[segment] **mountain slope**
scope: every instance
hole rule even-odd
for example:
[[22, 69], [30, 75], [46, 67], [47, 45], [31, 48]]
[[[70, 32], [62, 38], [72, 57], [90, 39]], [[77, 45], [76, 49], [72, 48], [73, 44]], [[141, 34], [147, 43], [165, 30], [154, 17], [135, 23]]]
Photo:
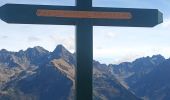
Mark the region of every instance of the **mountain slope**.
[[[28, 48], [26, 51], [12, 52], [5, 50], [0, 50], [0, 79], [4, 78], [0, 85], [0, 99], [3, 100], [48, 100], [73, 100], [75, 96], [74, 97], [75, 85], [75, 68], [76, 61], [74, 56], [60, 44], [53, 52], [49, 52], [41, 47]], [[109, 73], [109, 68], [105, 65], [98, 62], [94, 62], [94, 78], [93, 76], [94, 82], [94, 100], [110, 100], [114, 99], [123, 100], [139, 100], [135, 96], [120, 84], [114, 77], [114, 76]]]
[[98, 62], [94, 61], [93, 66], [94, 66], [93, 71], [93, 86], [94, 100], [140, 100], [130, 92], [120, 84], [118, 80], [110, 73], [108, 66], [104, 65], [106, 64], [101, 64]]
[[170, 100], [170, 73], [169, 75], [170, 69], [170, 59], [168, 59], [162, 63], [161, 64], [156, 67], [158, 68], [156, 68], [146, 76], [144, 77], [132, 86], [133, 89], [136, 94], [142, 97], [143, 96], [144, 96], [152, 100]]
[[151, 57], [146, 57], [140, 58], [132, 62], [125, 62], [118, 65], [112, 65], [108, 66], [111, 68], [112, 73], [121, 83], [124, 86], [131, 91], [133, 91], [137, 96], [147, 100], [169, 100], [170, 98], [169, 96], [170, 92], [170, 88], [169, 90], [170, 84], [170, 74], [169, 76], [170, 68], [170, 60], [166, 60], [163, 56], [159, 55], [155, 55]]

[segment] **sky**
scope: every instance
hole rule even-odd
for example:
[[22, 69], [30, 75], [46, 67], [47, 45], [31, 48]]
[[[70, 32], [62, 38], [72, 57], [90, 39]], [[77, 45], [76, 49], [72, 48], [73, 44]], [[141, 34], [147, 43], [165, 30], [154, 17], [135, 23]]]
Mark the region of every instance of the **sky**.
[[[93, 6], [101, 7], [132, 8], [150, 8], [159, 9], [164, 15], [164, 22], [152, 28], [120, 27], [104, 27], [94, 26], [93, 31], [94, 29], [93, 37], [94, 59], [107, 64], [114, 63], [118, 63], [128, 61], [132, 61], [137, 58], [142, 57], [155, 55], [160, 54], [166, 57], [166, 58], [170, 58], [170, 38], [169, 40], [170, 34], [170, 0], [93, 0]], [[25, 50], [29, 47], [41, 46], [50, 51], [53, 51], [58, 44], [63, 44], [69, 51], [74, 52], [75, 50], [75, 26], [47, 25], [34, 25], [12, 24], [8, 24], [0, 20], [0, 49], [6, 49], [10, 51], [18, 51], [22, 49]], [[31, 4], [54, 5], [63, 5], [74, 6], [76, 1], [72, 0], [17, 0], [0, 0], [0, 6], [1, 6], [7, 3]]]

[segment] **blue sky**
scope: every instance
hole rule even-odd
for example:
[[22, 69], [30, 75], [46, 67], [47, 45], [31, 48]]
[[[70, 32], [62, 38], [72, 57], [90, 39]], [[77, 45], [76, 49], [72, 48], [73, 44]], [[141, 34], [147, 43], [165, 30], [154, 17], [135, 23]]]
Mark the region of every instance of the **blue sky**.
[[[153, 28], [144, 28], [122, 27], [102, 27], [94, 26], [94, 59], [98, 60], [104, 63], [118, 63], [124, 61], [131, 61], [139, 57], [146, 56], [151, 56], [157, 54], [161, 54], [168, 58], [170, 57], [170, 38], [169, 40], [170, 34], [170, 0], [93, 0], [93, 6], [108, 7], [139, 8], [150, 8], [159, 9], [164, 15], [164, 23], [161, 24]], [[60, 26], [54, 25], [56, 26], [44, 25], [24, 25], [8, 24], [4, 22], [0, 21], [0, 49], [4, 48], [11, 51], [17, 51], [21, 49], [25, 50], [25, 49], [29, 47], [33, 47], [38, 45], [43, 47], [51, 51], [59, 44], [62, 44], [68, 49], [72, 52], [74, 52], [75, 46], [75, 26]], [[69, 5], [74, 6], [75, 3], [74, 0], [17, 0], [4, 0], [0, 1], [0, 5], [8, 3], [32, 4], [55, 5]]]

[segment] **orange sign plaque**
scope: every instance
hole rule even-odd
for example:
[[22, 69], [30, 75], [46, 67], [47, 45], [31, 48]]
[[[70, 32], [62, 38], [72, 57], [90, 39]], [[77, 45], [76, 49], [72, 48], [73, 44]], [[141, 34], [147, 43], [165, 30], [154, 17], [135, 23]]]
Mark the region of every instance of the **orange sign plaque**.
[[57, 17], [72, 18], [84, 18], [82, 19], [88, 18], [103, 19], [130, 19], [132, 18], [132, 14], [128, 12], [107, 12], [91, 11], [77, 11], [61, 10], [50, 10], [42, 9], [38, 9], [36, 13], [38, 15], [36, 16], [51, 17]]

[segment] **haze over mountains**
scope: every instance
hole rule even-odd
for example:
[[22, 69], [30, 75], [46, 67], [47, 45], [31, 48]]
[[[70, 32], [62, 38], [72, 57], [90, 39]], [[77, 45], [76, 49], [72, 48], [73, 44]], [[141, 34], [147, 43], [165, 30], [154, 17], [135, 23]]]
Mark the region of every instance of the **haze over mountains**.
[[[18, 52], [11, 52], [4, 49], [0, 50], [0, 100], [74, 100], [75, 80], [75, 68], [76, 62], [75, 55], [71, 53], [65, 48], [61, 45], [58, 45], [54, 51], [50, 52], [39, 46], [33, 48], [29, 48], [25, 51], [21, 50]], [[170, 64], [170, 59], [166, 59], [160, 55], [154, 55], [156, 56], [139, 58], [132, 62], [124, 62], [117, 65], [110, 64], [108, 66], [99, 62], [95, 61], [93, 63], [93, 95], [94, 100], [138, 100], [142, 99], [149, 100], [170, 100]]]

